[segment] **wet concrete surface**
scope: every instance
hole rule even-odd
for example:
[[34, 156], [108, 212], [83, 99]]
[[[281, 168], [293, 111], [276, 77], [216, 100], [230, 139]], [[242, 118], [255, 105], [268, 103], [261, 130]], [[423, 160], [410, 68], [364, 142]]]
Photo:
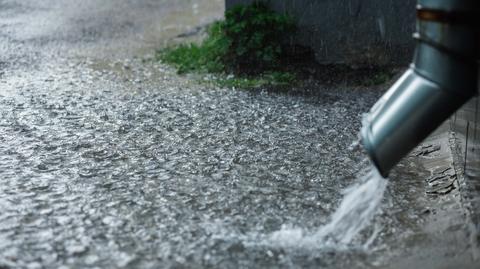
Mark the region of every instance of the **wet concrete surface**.
[[[410, 222], [411, 226], [399, 226], [407, 229], [394, 236], [396, 245], [402, 249], [396, 258], [392, 258], [387, 268], [407, 268], [411, 267], [426, 268], [477, 268], [480, 263], [478, 259], [480, 254], [478, 245], [477, 234], [474, 223], [472, 212], [466, 209], [465, 201], [462, 196], [462, 189], [453, 159], [449, 121], [447, 121], [411, 153], [392, 174], [392, 180], [400, 180], [407, 184], [394, 184], [392, 197], [394, 202], [390, 211], [392, 213], [398, 210], [396, 219], [403, 219], [406, 223]], [[407, 219], [415, 220], [414, 214], [422, 220], [411, 222]], [[393, 231], [399, 231], [395, 227]]]
[[458, 174], [460, 175], [461, 185], [463, 189], [462, 193], [465, 203], [472, 213], [472, 217], [476, 226], [477, 231], [480, 231], [480, 198], [479, 200], [480, 187], [480, 114], [479, 110], [480, 98], [477, 96], [464, 105], [450, 120], [450, 125], [452, 133], [452, 141], [455, 146], [453, 150], [457, 166]]
[[[462, 264], [475, 268], [469, 231], [469, 223], [455, 189], [441, 196], [426, 194], [426, 181], [430, 173], [422, 161], [425, 155], [408, 157], [393, 174], [382, 210], [369, 229], [351, 244], [337, 249], [325, 248], [306, 249], [284, 248], [264, 243], [262, 239], [287, 224], [313, 232], [327, 221], [342, 197], [342, 190], [354, 181], [364, 158], [362, 152], [349, 149], [352, 142], [356, 140], [362, 116], [381, 94], [380, 90], [361, 87], [325, 87], [318, 83], [305, 84], [304, 88], [281, 93], [222, 89], [178, 75], [171, 68], [152, 61], [149, 54], [179, 34], [221, 17], [224, 1], [91, 1], [0, 1], [0, 267], [7, 268], [306, 268], [403, 268], [404, 264], [422, 265], [426, 268], [438, 268], [437, 264]], [[366, 247], [366, 238], [374, 238]]]

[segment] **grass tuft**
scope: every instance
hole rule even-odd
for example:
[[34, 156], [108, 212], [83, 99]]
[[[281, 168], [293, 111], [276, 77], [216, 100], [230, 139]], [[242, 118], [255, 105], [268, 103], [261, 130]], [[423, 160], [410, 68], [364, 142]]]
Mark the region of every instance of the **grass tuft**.
[[[284, 36], [292, 33], [295, 28], [294, 20], [290, 16], [274, 13], [264, 3], [256, 2], [250, 5], [239, 5], [225, 12], [225, 20], [213, 23], [208, 29], [208, 34], [205, 40], [199, 44], [194, 43], [184, 44], [166, 48], [157, 52], [157, 59], [175, 67], [179, 74], [190, 73], [212, 73], [219, 74], [217, 81], [219, 85], [228, 87], [249, 88], [267, 85], [287, 85], [293, 83], [296, 79], [295, 74], [279, 70], [279, 64], [283, 49], [281, 44]], [[224, 74], [234, 74], [234, 78], [229, 78]]]

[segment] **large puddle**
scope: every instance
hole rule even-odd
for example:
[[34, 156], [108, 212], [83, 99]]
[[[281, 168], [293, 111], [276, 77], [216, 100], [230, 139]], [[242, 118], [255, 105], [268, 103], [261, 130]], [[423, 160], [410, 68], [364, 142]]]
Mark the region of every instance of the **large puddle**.
[[[386, 188], [385, 181], [366, 170], [362, 151], [349, 149], [351, 141], [356, 141], [362, 116], [380, 95], [378, 91], [364, 88], [328, 87], [313, 85], [299, 91], [283, 93], [221, 89], [179, 77], [169, 68], [154, 62], [133, 58], [115, 61], [103, 55], [123, 45], [138, 52], [136, 45], [117, 42], [113, 48], [105, 45], [124, 38], [105, 34], [109, 31], [123, 33], [122, 28], [140, 30], [139, 24], [119, 23], [124, 18], [148, 25], [158, 12], [167, 18], [186, 6], [194, 13], [194, 1], [106, 1], [98, 9], [88, 13], [93, 2], [86, 1], [76, 9], [57, 14], [65, 2], [45, 1], [25, 2], [21, 9], [12, 1], [7, 1], [10, 8], [0, 10], [0, 22], [7, 31], [1, 36], [4, 67], [0, 79], [0, 267], [13, 268], [181, 268], [292, 268], [375, 268], [383, 265], [392, 244], [385, 246], [385, 239], [408, 238], [397, 245], [409, 249], [408, 243], [418, 244], [422, 207], [416, 198], [423, 197], [423, 183], [415, 173], [396, 173], [406, 184], [393, 184]], [[56, 28], [54, 13], [70, 24]], [[421, 170], [412, 162], [406, 162], [402, 170]], [[78, 51], [101, 60], [80, 59]], [[31, 16], [42, 19], [43, 24], [34, 24]], [[106, 21], [105, 28], [95, 28], [96, 23]], [[156, 10], [143, 17], [135, 17], [149, 10]], [[122, 13], [108, 12], [112, 8]], [[36, 25], [43, 30], [34, 32]]]
[[[22, 79], [10, 77], [3, 83], [8, 93], [0, 101], [1, 121], [0, 174], [5, 180], [0, 187], [0, 201], [3, 213], [0, 218], [0, 262], [13, 267], [41, 264], [52, 268], [66, 263], [73, 267], [96, 266], [124, 266], [155, 267], [160, 263], [166, 267], [233, 267], [240, 262], [247, 267], [257, 263], [270, 268], [300, 262], [306, 266], [317, 266], [319, 257], [337, 265], [336, 258], [327, 252], [301, 251], [288, 252], [274, 244], [252, 244], [252, 235], [263, 237], [283, 232], [285, 225], [306, 231], [302, 238], [309, 239], [309, 233], [328, 223], [330, 214], [338, 207], [343, 196], [342, 190], [354, 181], [362, 154], [348, 150], [349, 142], [354, 140], [360, 127], [360, 116], [376, 97], [369, 91], [327, 90], [315, 95], [296, 95], [214, 89], [167, 78], [164, 84], [144, 82], [126, 83], [107, 72], [99, 73], [80, 64], [70, 70], [53, 67], [22, 75]], [[361, 255], [356, 248], [353, 254], [348, 250], [341, 255]], [[355, 106], [345, 95], [356, 95]], [[337, 221], [353, 217], [339, 213]], [[329, 231], [332, 240], [344, 240]], [[145, 68], [130, 62], [130, 69]]]

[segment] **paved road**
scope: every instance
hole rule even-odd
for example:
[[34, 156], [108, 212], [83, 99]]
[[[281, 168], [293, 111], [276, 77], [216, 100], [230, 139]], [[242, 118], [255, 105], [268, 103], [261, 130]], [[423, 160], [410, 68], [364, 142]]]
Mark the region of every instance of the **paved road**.
[[[0, 1], [0, 268], [216, 268], [288, 267], [335, 268], [343, 267], [372, 268], [389, 260], [381, 256], [391, 252], [390, 238], [410, 238], [423, 233], [411, 230], [424, 220], [416, 215], [425, 208], [416, 202], [423, 197], [422, 181], [400, 196], [388, 194], [384, 217], [377, 225], [386, 238], [374, 242], [379, 254], [371, 256], [358, 242], [342, 250], [328, 249], [285, 249], [266, 243], [263, 239], [286, 224], [312, 232], [326, 222], [341, 198], [341, 190], [354, 181], [362, 154], [348, 149], [357, 136], [362, 115], [380, 94], [375, 90], [339, 86], [335, 88], [318, 87], [285, 93], [221, 89], [178, 76], [169, 68], [151, 60], [151, 52], [177, 35], [221, 17], [223, 4], [221, 0], [175, 1], [171, 0], [113, 1], [9, 1]], [[407, 240], [396, 248], [408, 246]]]

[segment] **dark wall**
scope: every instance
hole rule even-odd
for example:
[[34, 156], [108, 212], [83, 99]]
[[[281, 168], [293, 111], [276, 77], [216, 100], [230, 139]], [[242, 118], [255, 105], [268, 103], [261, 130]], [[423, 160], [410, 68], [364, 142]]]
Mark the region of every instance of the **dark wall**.
[[[413, 54], [414, 43], [412, 36], [415, 26], [415, 10], [416, 0], [278, 0], [269, 1], [269, 5], [278, 12], [288, 12], [298, 20], [299, 30], [297, 36], [288, 38], [292, 41], [314, 48], [318, 62], [327, 63], [346, 63], [354, 65], [371, 64], [406, 64], [410, 62]], [[250, 3], [256, 0], [226, 0], [226, 9], [238, 4]]]

